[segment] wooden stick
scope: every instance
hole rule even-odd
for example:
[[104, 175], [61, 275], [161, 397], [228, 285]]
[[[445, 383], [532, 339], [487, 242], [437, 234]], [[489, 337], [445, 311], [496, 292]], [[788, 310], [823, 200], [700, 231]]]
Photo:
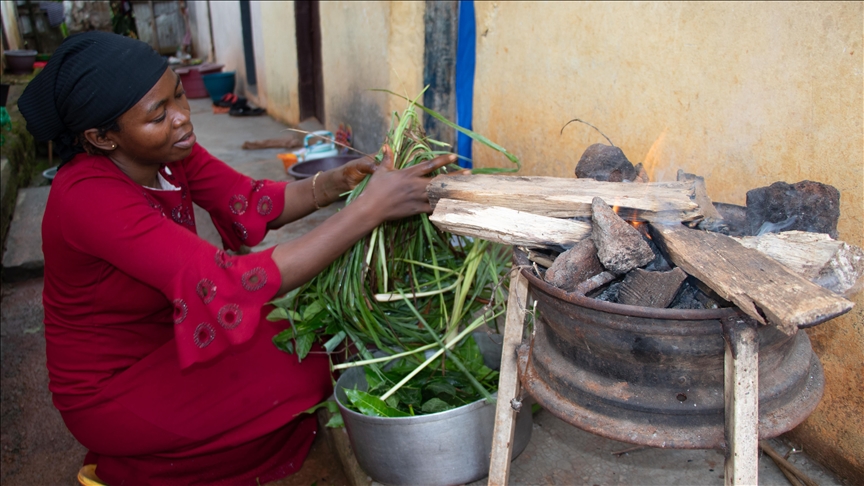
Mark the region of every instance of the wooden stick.
[[532, 214], [507, 208], [487, 206], [467, 201], [440, 199], [430, 219], [439, 229], [455, 234], [479, 238], [507, 245], [555, 249], [571, 247], [591, 234], [591, 227], [590, 223], [560, 219]]
[[488, 481], [488, 486], [506, 486], [508, 481], [511, 461], [517, 411], [510, 402], [518, 397], [520, 390], [517, 362], [517, 347], [521, 344], [527, 305], [528, 282], [518, 267], [513, 270], [516, 274], [511, 274], [510, 287], [499, 378], [499, 382]]
[[732, 238], [720, 234], [689, 229], [680, 224], [670, 225], [652, 225], [654, 241], [664, 248], [671, 261], [688, 273], [703, 282], [723, 298], [734, 303], [745, 313], [761, 324], [770, 323], [789, 335], [794, 335], [800, 327], [812, 326], [848, 312], [852, 308], [853, 303], [795, 274], [774, 260], [755, 250], [744, 247]]
[[790, 462], [784, 458], [773, 449], [768, 442], [763, 440], [759, 442], [759, 447], [770, 457], [774, 460], [781, 469], [785, 469], [793, 474], [802, 482], [807, 486], [818, 486], [818, 484], [798, 469]]
[[567, 218], [592, 216], [591, 204], [594, 197], [599, 197], [612, 206], [617, 207], [619, 216], [629, 220], [662, 221], [683, 221], [702, 216], [699, 207], [694, 200], [695, 195], [693, 182], [632, 183], [604, 182], [588, 179], [578, 179], [542, 177], [477, 175], [451, 175], [434, 178], [426, 189], [433, 207], [442, 199], [455, 199], [487, 206], [503, 207], [549, 217]]
[[724, 472], [726, 486], [758, 485], [758, 479], [758, 349], [758, 340], [755, 321], [742, 316], [736, 315], [722, 320], [723, 333], [725, 344], [724, 371], [725, 423], [726, 456]]

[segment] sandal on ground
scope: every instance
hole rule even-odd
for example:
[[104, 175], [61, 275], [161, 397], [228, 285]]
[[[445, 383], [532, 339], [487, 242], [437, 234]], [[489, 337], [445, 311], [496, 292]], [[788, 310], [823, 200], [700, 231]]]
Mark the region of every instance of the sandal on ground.
[[237, 104], [235, 103], [229, 111], [229, 115], [234, 116], [258, 116], [263, 114], [267, 111], [262, 108], [253, 108], [246, 104]]

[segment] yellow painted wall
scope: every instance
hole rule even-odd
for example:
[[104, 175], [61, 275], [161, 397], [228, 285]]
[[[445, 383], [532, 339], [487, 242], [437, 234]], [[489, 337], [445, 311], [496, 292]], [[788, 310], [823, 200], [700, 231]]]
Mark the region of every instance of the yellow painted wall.
[[266, 78], [266, 89], [258, 92], [265, 101], [264, 105], [269, 115], [287, 124], [297, 124], [299, 120], [297, 48], [294, 9], [294, 1], [282, 1], [278, 2], [260, 2], [263, 58], [263, 66], [257, 66], [258, 70], [263, 72]]
[[[704, 176], [712, 200], [743, 205], [747, 190], [780, 181], [792, 183], [807, 179], [834, 185], [841, 193], [840, 239], [864, 248], [864, 100], [862, 96], [862, 27], [862, 2], [848, 3], [714, 3], [700, 2], [638, 3], [476, 2], [477, 30], [477, 63], [475, 79], [474, 128], [522, 158], [524, 174], [570, 177], [585, 147], [606, 140], [591, 128], [574, 122], [558, 135], [566, 121], [578, 117], [600, 128], [634, 163], [645, 162], [654, 180], [674, 180], [678, 168]], [[843, 475], [864, 481], [864, 292], [851, 297], [856, 305], [852, 312], [808, 332], [827, 373], [825, 395], [817, 411], [792, 434], [810, 452]], [[475, 166], [507, 166], [506, 159], [474, 143]]]
[[375, 153], [383, 142], [390, 123], [390, 112], [404, 110], [405, 103], [390, 95], [368, 91], [374, 89], [387, 89], [414, 97], [422, 89], [424, 36], [424, 3], [406, 1], [382, 2], [328, 1], [320, 3], [322, 42], [322, 63], [325, 104], [325, 126], [334, 131], [340, 123], [350, 124], [354, 130], [355, 148], [368, 153]]

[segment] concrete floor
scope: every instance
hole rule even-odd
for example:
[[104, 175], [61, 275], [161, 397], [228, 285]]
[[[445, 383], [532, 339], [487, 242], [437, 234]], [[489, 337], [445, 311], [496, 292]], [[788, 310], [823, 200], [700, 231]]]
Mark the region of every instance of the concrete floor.
[[[85, 451], [69, 434], [50, 400], [44, 363], [41, 299], [42, 279], [37, 278], [13, 284], [2, 284], [2, 388], [2, 419], [0, 439], [0, 485], [72, 485]], [[612, 454], [634, 446], [596, 436], [572, 427], [543, 410], [535, 415], [531, 440], [525, 450], [511, 465], [510, 484], [615, 485], [700, 485], [723, 484], [723, 453], [715, 450], [670, 450], [646, 448], [618, 455]], [[209, 100], [191, 100], [198, 141], [212, 153], [251, 177], [284, 180], [288, 178], [276, 156], [282, 149], [245, 151], [240, 148], [243, 141], [283, 137], [285, 127], [266, 116], [243, 118], [212, 114]], [[330, 430], [320, 434], [310, 456], [299, 473], [273, 484], [278, 486], [305, 485], [376, 484], [369, 478], [350, 474], [352, 457], [343, 430]], [[337, 204], [270, 234], [261, 247], [267, 246], [299, 236], [339, 209]], [[820, 485], [844, 484], [841, 480], [810, 459], [805, 452], [791, 455], [790, 460]], [[759, 460], [760, 485], [790, 484], [766, 455]], [[218, 237], [206, 217], [197, 216], [201, 236], [218, 243]], [[790, 447], [781, 440], [771, 440], [775, 449], [785, 454]], [[485, 479], [471, 484], [485, 484]]]

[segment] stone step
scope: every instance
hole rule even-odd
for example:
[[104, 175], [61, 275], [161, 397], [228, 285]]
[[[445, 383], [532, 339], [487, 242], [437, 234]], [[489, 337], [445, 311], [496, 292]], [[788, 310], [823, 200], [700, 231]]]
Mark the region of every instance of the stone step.
[[48, 196], [50, 189], [50, 185], [41, 187], [23, 188], [19, 190], [13, 215], [6, 242], [6, 249], [2, 259], [2, 279], [7, 282], [11, 282], [24, 280], [42, 275], [44, 266], [44, 259], [42, 251], [42, 243], [41, 226]]

